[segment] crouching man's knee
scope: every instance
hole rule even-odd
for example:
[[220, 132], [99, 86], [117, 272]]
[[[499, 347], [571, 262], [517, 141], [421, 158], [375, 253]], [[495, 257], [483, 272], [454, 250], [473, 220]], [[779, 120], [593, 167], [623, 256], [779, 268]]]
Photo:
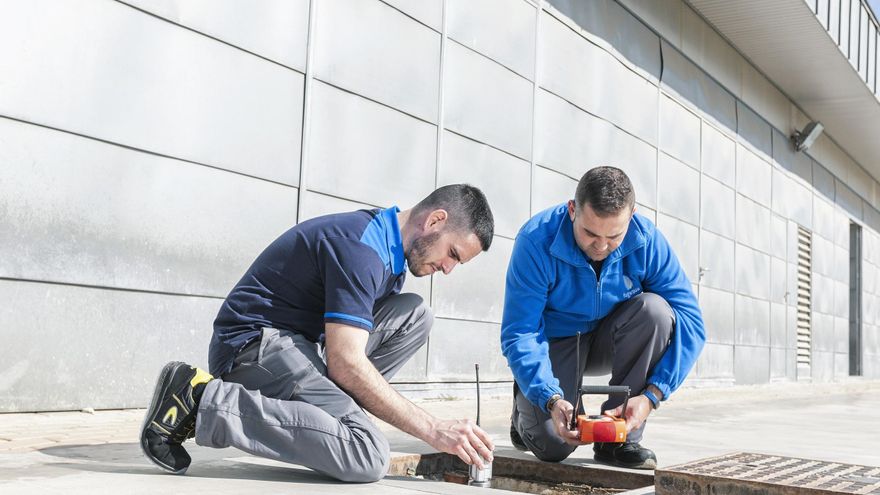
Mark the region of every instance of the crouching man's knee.
[[662, 297], [653, 293], [643, 293], [633, 298], [638, 307], [638, 312], [636, 318], [655, 327], [660, 334], [664, 334], [668, 339], [675, 327], [675, 318], [673, 310], [667, 301]]
[[572, 454], [576, 447], [562, 442], [564, 443], [555, 443], [548, 445], [543, 449], [539, 449], [533, 450], [534, 455], [541, 461], [550, 462], [560, 462], [568, 458]]
[[379, 481], [386, 475], [390, 465], [390, 447], [388, 442], [380, 433], [366, 442], [363, 447], [344, 454], [349, 457], [349, 462], [345, 463], [347, 467], [343, 468], [332, 476], [343, 482], [362, 483], [367, 483]]
[[526, 445], [538, 459], [547, 462], [559, 462], [569, 457], [576, 447], [565, 443], [557, 434], [551, 420], [547, 420], [524, 432], [521, 436]]

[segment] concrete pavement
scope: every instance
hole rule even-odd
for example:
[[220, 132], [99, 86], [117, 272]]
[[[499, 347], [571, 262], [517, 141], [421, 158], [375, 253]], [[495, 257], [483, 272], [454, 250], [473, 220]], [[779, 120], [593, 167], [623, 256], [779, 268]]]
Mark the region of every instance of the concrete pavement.
[[[234, 449], [212, 450], [187, 443], [194, 462], [185, 476], [165, 475], [143, 457], [136, 442], [144, 410], [13, 414], [0, 415], [0, 494], [60, 493], [144, 493], [164, 490], [191, 493], [326, 493], [337, 492], [375, 494], [420, 493], [472, 493], [477, 488], [394, 476], [368, 485], [342, 485], [303, 468], [255, 458]], [[745, 451], [880, 466], [880, 381], [852, 380], [833, 384], [778, 384], [711, 389], [683, 389], [651, 416], [643, 444], [655, 450], [663, 467], [735, 451]], [[484, 401], [482, 409], [483, 425], [496, 441], [496, 455], [527, 458], [532, 455], [512, 450], [508, 437], [510, 397], [495, 397]], [[473, 417], [475, 408], [473, 399], [420, 401], [419, 405], [436, 415], [444, 418]], [[432, 450], [420, 441], [383, 424], [394, 450], [400, 453], [426, 453]], [[592, 465], [591, 448], [580, 448], [567, 463]]]

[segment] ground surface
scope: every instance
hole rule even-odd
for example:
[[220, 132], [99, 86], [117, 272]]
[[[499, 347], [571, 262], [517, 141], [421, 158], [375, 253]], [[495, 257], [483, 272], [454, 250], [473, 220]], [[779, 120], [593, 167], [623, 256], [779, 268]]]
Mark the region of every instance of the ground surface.
[[[372, 485], [341, 485], [303, 468], [255, 458], [234, 449], [214, 450], [187, 444], [194, 462], [185, 476], [165, 475], [143, 457], [136, 441], [144, 410], [74, 412], [0, 415], [0, 494], [88, 493], [148, 493], [166, 490], [190, 494], [352, 493], [377, 494], [420, 493], [473, 493], [477, 488], [393, 476]], [[736, 451], [747, 451], [876, 466], [880, 466], [880, 381], [850, 381], [836, 384], [775, 384], [767, 386], [681, 390], [652, 415], [643, 444], [655, 450], [661, 467]], [[497, 442], [497, 455], [531, 457], [512, 449], [508, 438], [510, 398], [495, 397], [483, 402], [482, 412], [483, 424]], [[441, 418], [473, 417], [475, 408], [473, 400], [419, 401], [419, 405]], [[383, 424], [396, 453], [430, 453], [428, 446]], [[593, 464], [590, 448], [580, 448], [566, 463]]]

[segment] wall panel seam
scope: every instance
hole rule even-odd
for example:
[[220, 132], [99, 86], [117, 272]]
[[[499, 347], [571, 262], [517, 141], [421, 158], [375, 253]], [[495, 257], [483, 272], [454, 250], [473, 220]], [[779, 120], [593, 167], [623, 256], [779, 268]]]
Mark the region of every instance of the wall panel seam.
[[[568, 29], [584, 40], [613, 58], [625, 68], [647, 82], [655, 86], [659, 85], [659, 77], [655, 82], [654, 77], [648, 77], [644, 74], [651, 74], [648, 70], [640, 67], [615, 49], [610, 50], [606, 47], [585, 35], [586, 30], [577, 24], [574, 20], [570, 19], [562, 13], [556, 10], [548, 3], [544, 2], [544, 11]], [[638, 17], [633, 14], [623, 5], [619, 1], [615, 0], [615, 2], [634, 17], [637, 21], [650, 30], [659, 38], [665, 39], [652, 29]], [[579, 27], [576, 29], [571, 25], [573, 24]], [[606, 41], [609, 45], [613, 47], [610, 43]]]
[[353, 90], [348, 89], [331, 82], [326, 81], [317, 76], [313, 76], [312, 79], [335, 89], [357, 97], [363, 99], [417, 120], [431, 125], [436, 126], [437, 124], [391, 105], [364, 95]]
[[309, 0], [309, 14], [306, 59], [306, 71], [303, 86], [303, 106], [302, 121], [300, 137], [301, 141], [300, 146], [299, 174], [298, 183], [299, 188], [297, 198], [296, 224], [301, 221], [305, 198], [308, 187], [307, 173], [308, 169], [308, 153], [310, 149], [311, 95], [314, 83], [314, 49], [317, 25], [316, 4], [318, 0]]
[[445, 131], [478, 144], [491, 148], [497, 151], [505, 154], [520, 161], [524, 162], [529, 163], [530, 161], [513, 153], [498, 147], [462, 133], [458, 131], [451, 129], [444, 129]]
[[526, 80], [532, 82], [528, 77], [518, 72], [514, 69], [488, 55], [481, 52], [461, 42], [450, 36], [447, 36], [447, 39], [455, 43], [459, 46], [471, 52], [488, 61], [505, 69], [518, 77]]
[[529, 218], [535, 213], [535, 196], [534, 191], [537, 166], [537, 138], [538, 124], [537, 114], [538, 98], [540, 86], [540, 64], [542, 60], [541, 55], [542, 46], [540, 42], [542, 22], [541, 21], [543, 9], [543, 0], [538, 0], [535, 15], [534, 59], [532, 103], [531, 128], [532, 135], [529, 165], [530, 169], [529, 174]]
[[[379, 2], [403, 15], [404, 16], [438, 34], [443, 34], [439, 32], [433, 27], [404, 11], [392, 4], [385, 0], [378, 0]], [[418, 0], [421, 1], [427, 1], [425, 0]], [[442, 20], [441, 23], [442, 26]]]
[[225, 300], [226, 296], [217, 296], [202, 294], [187, 293], [133, 288], [129, 287], [119, 287], [98, 285], [79, 283], [40, 279], [18, 278], [0, 276], [0, 281], [38, 284], [91, 289], [124, 292], [126, 292], [170, 296], [209, 299], [221, 301]]
[[131, 4], [123, 0], [113, 0], [116, 2], [147, 15], [168, 23], [183, 29], [207, 38], [239, 51], [243, 52], [268, 62], [302, 74], [304, 73], [297, 69], [250, 50], [241, 47], [217, 37], [198, 30], [192, 27], [179, 23], [155, 13]]
[[[632, 137], [639, 140], [655, 149], [659, 149], [659, 138], [656, 146], [643, 138], [635, 134], [615, 123], [601, 116], [595, 114], [581, 107], [577, 104], [558, 94], [544, 87], [540, 87], [541, 90], [562, 100], [574, 107], [578, 110], [585, 113], [610, 125]], [[658, 118], [658, 133], [659, 131], [659, 116]], [[660, 113], [658, 107], [658, 115]]]
[[0, 114], [0, 119], [4, 119], [28, 125], [30, 125], [79, 137], [85, 139], [98, 142], [112, 146], [161, 158], [172, 160], [231, 174], [282, 186], [298, 189], [297, 185], [282, 182], [218, 166], [165, 154], [101, 138], [32, 121], [25, 120], [12, 116]]

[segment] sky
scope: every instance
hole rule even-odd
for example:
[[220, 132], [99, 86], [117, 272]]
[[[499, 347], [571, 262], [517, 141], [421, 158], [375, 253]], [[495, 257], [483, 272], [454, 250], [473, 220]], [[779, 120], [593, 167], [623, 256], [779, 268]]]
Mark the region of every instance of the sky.
[[875, 14], [875, 17], [880, 17], [880, 0], [868, 0], [868, 3], [872, 9]]

